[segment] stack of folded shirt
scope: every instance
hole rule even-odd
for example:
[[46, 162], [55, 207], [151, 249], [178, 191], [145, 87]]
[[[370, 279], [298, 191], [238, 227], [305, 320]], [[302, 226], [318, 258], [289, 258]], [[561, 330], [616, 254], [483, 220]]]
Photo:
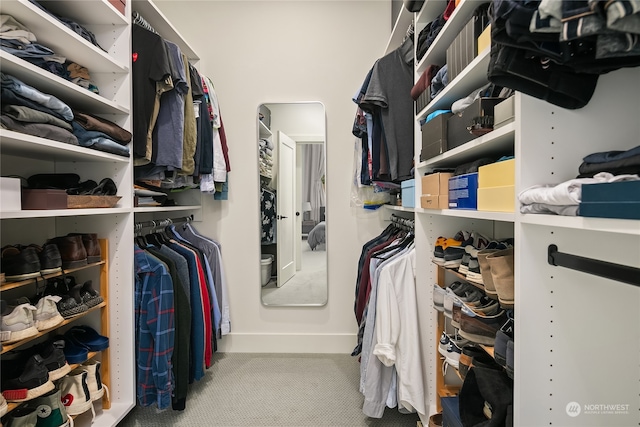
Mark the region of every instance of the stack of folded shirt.
[[260, 174], [266, 177], [272, 177], [273, 157], [272, 159], [273, 149], [274, 146], [272, 142], [266, 139], [259, 139], [259, 156]]
[[639, 175], [614, 175], [610, 173], [602, 172], [597, 174], [592, 178], [582, 178], [574, 179], [555, 185], [535, 185], [521, 192], [518, 197], [522, 205], [520, 209], [521, 213], [532, 213], [555, 214], [570, 216], [576, 216], [581, 199], [581, 195], [582, 185], [598, 183], [640, 180]]
[[35, 35], [26, 27], [9, 15], [0, 15], [0, 48], [5, 51], [13, 55], [85, 88], [95, 93], [99, 93], [99, 89], [91, 80], [89, 73], [87, 69], [71, 61], [69, 61], [64, 56], [58, 55], [51, 49], [38, 43]]
[[640, 174], [640, 145], [627, 151], [614, 151], [594, 153], [583, 158], [583, 162], [579, 168], [579, 178], [587, 177], [591, 177], [600, 172], [607, 172], [615, 175], [628, 174]]
[[70, 122], [73, 118], [73, 114], [71, 108], [56, 97], [43, 93], [12, 76], [1, 72], [1, 94], [2, 112], [0, 116], [0, 121], [3, 128], [31, 135], [71, 144], [78, 145], [78, 139], [74, 136]]

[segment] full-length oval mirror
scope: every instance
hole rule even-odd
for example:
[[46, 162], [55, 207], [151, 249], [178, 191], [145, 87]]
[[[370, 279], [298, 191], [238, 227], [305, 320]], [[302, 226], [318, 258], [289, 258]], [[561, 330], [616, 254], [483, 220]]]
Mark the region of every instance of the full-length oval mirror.
[[259, 173], [259, 222], [261, 254], [260, 265], [260, 287], [262, 304], [270, 306], [317, 306], [327, 304], [326, 200], [325, 187], [326, 174], [325, 159], [325, 108], [320, 102], [297, 102], [293, 103], [268, 103], [258, 106], [258, 148], [257, 152]]

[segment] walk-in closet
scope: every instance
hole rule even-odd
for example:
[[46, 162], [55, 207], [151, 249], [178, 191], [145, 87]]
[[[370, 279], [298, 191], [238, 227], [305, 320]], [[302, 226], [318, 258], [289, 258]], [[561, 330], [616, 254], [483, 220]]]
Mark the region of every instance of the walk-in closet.
[[0, 122], [0, 363], [0, 426], [330, 426], [408, 426], [628, 427], [640, 425], [640, 82], [639, 5], [632, 1], [367, 0], [330, 1], [166, 0], [3, 0], [0, 4], [0, 64], [2, 95]]

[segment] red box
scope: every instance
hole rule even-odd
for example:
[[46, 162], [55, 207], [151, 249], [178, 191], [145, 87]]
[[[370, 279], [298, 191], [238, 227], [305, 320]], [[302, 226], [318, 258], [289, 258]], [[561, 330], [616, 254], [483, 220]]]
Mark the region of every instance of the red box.
[[109, 0], [110, 3], [119, 11], [124, 15], [125, 14], [126, 0]]

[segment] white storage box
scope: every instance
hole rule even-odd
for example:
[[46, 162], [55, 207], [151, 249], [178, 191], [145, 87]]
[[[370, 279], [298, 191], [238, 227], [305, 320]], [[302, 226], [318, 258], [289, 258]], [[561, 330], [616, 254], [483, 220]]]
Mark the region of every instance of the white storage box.
[[0, 211], [4, 212], [19, 211], [21, 210], [21, 183], [19, 178], [0, 177]]

